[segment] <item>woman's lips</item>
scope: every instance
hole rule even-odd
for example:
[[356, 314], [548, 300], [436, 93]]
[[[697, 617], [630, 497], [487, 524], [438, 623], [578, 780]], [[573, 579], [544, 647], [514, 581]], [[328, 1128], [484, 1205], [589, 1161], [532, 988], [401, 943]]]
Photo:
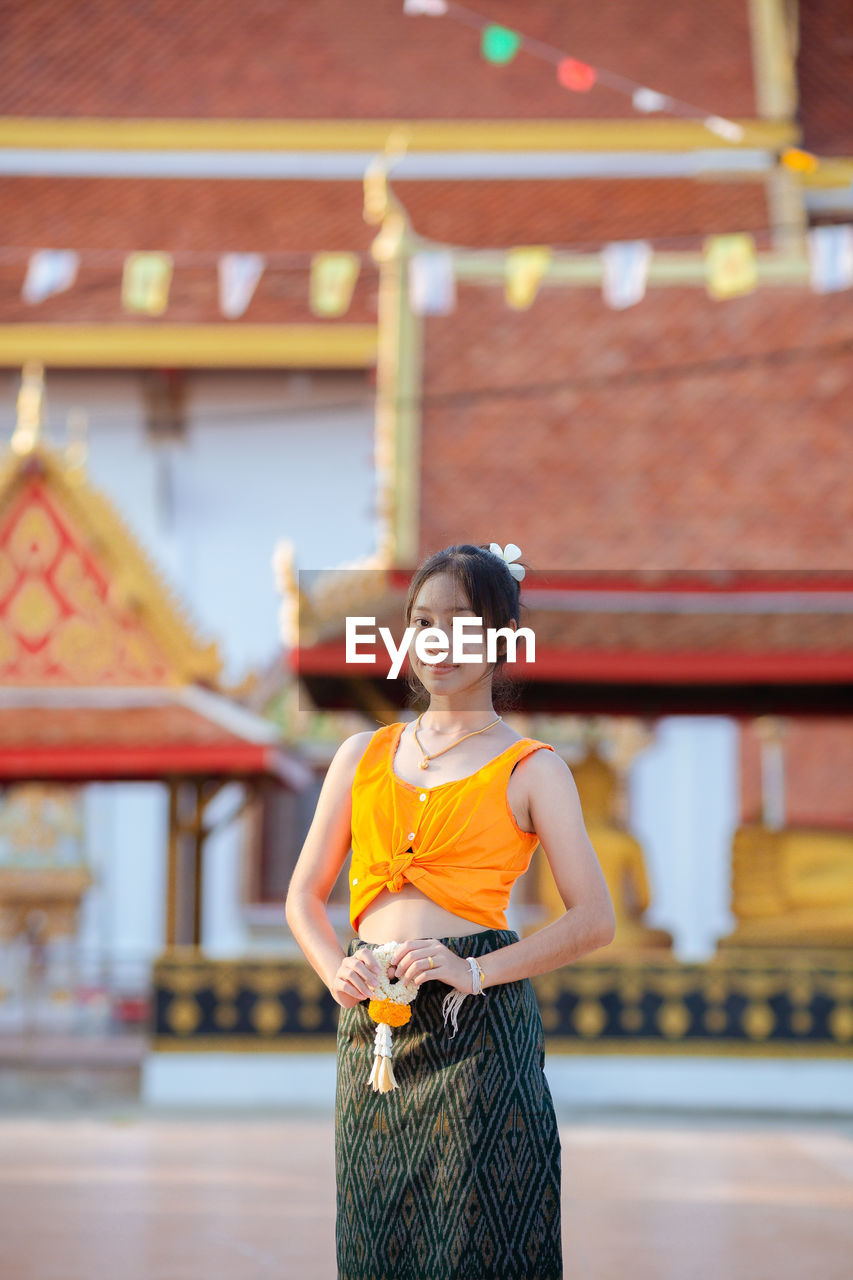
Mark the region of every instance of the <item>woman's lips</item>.
[[452, 665], [446, 665], [434, 664], [432, 667], [432, 671], [440, 673], [448, 673], [456, 669], [456, 666]]

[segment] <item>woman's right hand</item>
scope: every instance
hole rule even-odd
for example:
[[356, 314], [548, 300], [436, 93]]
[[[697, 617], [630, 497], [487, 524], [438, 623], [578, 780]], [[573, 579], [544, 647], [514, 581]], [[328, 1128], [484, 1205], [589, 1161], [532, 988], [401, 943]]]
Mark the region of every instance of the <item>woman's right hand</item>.
[[344, 1008], [349, 1009], [367, 998], [372, 998], [379, 994], [375, 984], [381, 973], [380, 965], [373, 951], [366, 947], [361, 947], [353, 955], [344, 957], [332, 981], [331, 993], [336, 1002]]

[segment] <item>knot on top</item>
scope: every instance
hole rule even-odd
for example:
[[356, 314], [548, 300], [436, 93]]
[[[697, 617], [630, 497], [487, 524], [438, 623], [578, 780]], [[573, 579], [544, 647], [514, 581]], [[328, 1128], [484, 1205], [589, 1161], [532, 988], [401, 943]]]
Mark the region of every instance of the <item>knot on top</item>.
[[402, 888], [405, 881], [403, 873], [411, 864], [415, 857], [414, 850], [408, 849], [403, 853], [388, 859], [375, 862], [369, 866], [370, 874], [384, 879], [390, 892], [399, 892]]

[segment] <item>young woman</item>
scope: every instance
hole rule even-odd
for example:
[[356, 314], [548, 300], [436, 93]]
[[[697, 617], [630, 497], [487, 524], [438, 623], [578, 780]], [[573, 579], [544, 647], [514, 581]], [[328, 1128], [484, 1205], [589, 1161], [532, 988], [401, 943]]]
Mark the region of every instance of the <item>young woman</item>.
[[[428, 704], [416, 720], [353, 735], [340, 746], [330, 766], [287, 896], [286, 918], [304, 954], [340, 1004], [335, 1112], [338, 1280], [558, 1280], [562, 1276], [559, 1133], [544, 1066], [544, 1031], [530, 976], [559, 968], [612, 941], [615, 920], [606, 882], [586, 832], [572, 772], [549, 744], [516, 735], [494, 710], [492, 683], [507, 657], [501, 640], [491, 664], [481, 634], [478, 647], [466, 639], [465, 653], [479, 655], [475, 663], [422, 662], [411, 644], [408, 653], [414, 688]], [[454, 616], [480, 617], [483, 629], [519, 626], [519, 548], [459, 544], [433, 554], [413, 576], [406, 603], [405, 626], [437, 628], [450, 649]], [[409, 1022], [393, 1030], [394, 1089], [377, 1093], [370, 1084], [376, 1026], [367, 1013], [381, 969], [374, 949], [390, 940], [400, 943], [386, 970], [389, 979], [418, 986]], [[567, 910], [557, 921], [523, 939], [506, 927], [505, 910], [513, 884], [541, 842]], [[355, 936], [344, 954], [326, 912], [327, 900], [351, 847], [350, 916]], [[453, 1030], [441, 1013], [448, 996], [455, 1005]]]

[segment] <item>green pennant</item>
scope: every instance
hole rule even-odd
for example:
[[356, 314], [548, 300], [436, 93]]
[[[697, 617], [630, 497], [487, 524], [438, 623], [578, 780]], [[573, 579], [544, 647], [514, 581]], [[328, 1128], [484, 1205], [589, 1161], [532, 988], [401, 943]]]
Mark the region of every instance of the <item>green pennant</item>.
[[518, 33], [510, 29], [497, 25], [492, 24], [485, 27], [482, 34], [481, 53], [485, 60], [494, 64], [507, 64], [514, 58], [521, 44], [521, 38]]

